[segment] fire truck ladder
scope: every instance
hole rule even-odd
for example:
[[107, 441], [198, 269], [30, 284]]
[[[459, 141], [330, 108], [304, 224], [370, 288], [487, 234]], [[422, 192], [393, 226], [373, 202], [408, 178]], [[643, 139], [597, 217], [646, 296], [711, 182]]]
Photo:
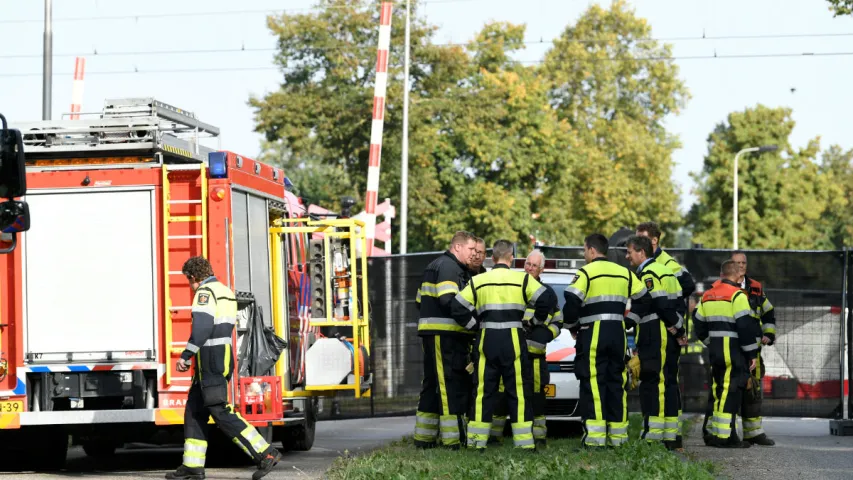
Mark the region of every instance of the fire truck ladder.
[[[166, 385], [171, 385], [172, 379], [171, 370], [174, 358], [180, 355], [184, 349], [180, 347], [176, 347], [172, 342], [173, 325], [172, 318], [173, 313], [184, 310], [191, 310], [192, 306], [173, 306], [170, 289], [172, 276], [183, 276], [181, 270], [172, 270], [170, 263], [170, 252], [172, 252], [172, 240], [193, 240], [200, 239], [202, 247], [202, 256], [207, 258], [208, 252], [208, 210], [207, 195], [208, 185], [206, 163], [195, 164], [162, 165], [163, 225], [163, 256], [165, 319], [165, 343], [167, 352], [165, 369]], [[201, 194], [199, 199], [175, 200], [171, 198], [171, 182], [168, 175], [175, 171], [198, 171], [201, 185]], [[169, 228], [172, 223], [199, 223], [200, 234], [180, 235], [171, 235]], [[177, 204], [201, 204], [201, 215], [173, 216], [171, 206]]]
[[153, 151], [168, 156], [172, 163], [189, 163], [206, 162], [209, 153], [217, 150], [200, 144], [201, 139], [219, 137], [221, 131], [216, 127], [200, 121], [195, 114], [159, 101], [153, 98], [106, 99], [99, 118], [86, 118], [95, 114], [84, 114], [80, 120], [53, 120], [15, 124], [23, 133], [23, 140], [28, 156], [42, 156], [47, 158], [89, 156], [98, 153], [97, 157], [110, 155], [147, 155]]

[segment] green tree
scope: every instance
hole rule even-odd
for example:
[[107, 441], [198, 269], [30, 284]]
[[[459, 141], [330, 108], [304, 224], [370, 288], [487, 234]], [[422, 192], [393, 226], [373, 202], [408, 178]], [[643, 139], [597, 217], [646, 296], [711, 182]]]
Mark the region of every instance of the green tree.
[[[670, 51], [652, 42], [648, 26], [617, 2], [609, 11], [594, 7], [554, 45], [542, 67], [526, 66], [512, 58], [524, 45], [525, 26], [501, 22], [488, 23], [466, 46], [432, 44], [435, 28], [413, 13], [409, 151], [409, 251], [443, 249], [454, 230], [468, 229], [492, 242], [500, 236], [527, 244], [530, 233], [551, 244], [577, 244], [594, 229], [608, 234], [619, 226], [653, 218], [666, 224], [678, 224], [677, 193], [671, 181], [671, 152], [679, 144], [663, 129], [662, 120], [681, 106], [687, 94], [670, 63], [645, 57], [668, 57]], [[249, 101], [255, 110], [256, 130], [265, 134], [264, 156], [288, 168], [301, 193], [328, 208], [337, 209], [337, 197], [349, 192], [361, 200], [366, 182], [377, 39], [378, 5], [354, 0], [334, 0], [316, 13], [270, 17], [268, 26], [280, 40], [275, 62], [282, 68], [283, 81], [279, 90]], [[399, 206], [399, 164], [402, 118], [402, 8], [394, 10], [379, 197], [389, 197]], [[576, 35], [599, 39], [578, 51]], [[579, 77], [560, 64], [576, 65], [590, 74]]]
[[[260, 98], [252, 97], [249, 102], [255, 111], [256, 130], [266, 135], [267, 147], [275, 147], [270, 155], [285, 164], [303, 166], [302, 173], [307, 169], [319, 169], [310, 175], [322, 180], [324, 172], [334, 172], [335, 181], [325, 185], [310, 180], [298, 181], [304, 196], [317, 198], [321, 206], [338, 209], [337, 196], [352, 192], [362, 208], [366, 183], [378, 42], [379, 6], [356, 0], [329, 1], [316, 13], [268, 17], [268, 27], [278, 38], [278, 51], [274, 61], [282, 69], [283, 81], [279, 89]], [[422, 127], [433, 121], [430, 102], [465, 77], [470, 68], [469, 59], [461, 48], [433, 46], [431, 37], [436, 29], [417, 17], [417, 5], [415, 1], [411, 31], [412, 59], [410, 70], [411, 99], [410, 120], [410, 200], [411, 251], [435, 248], [433, 223], [444, 211], [444, 201], [435, 166], [424, 149], [428, 144], [420, 144]], [[399, 207], [399, 188], [402, 111], [403, 10], [396, 7], [393, 11], [379, 197], [391, 197]], [[306, 190], [320, 186], [320, 191]]]
[[727, 248], [732, 246], [733, 175], [733, 161], [737, 152], [744, 148], [773, 144], [778, 146], [777, 152], [742, 154], [738, 166], [739, 182], [739, 247], [753, 249], [817, 249], [833, 247], [831, 240], [826, 234], [827, 225], [823, 215], [835, 209], [843, 194], [831, 175], [814, 160], [819, 150], [819, 138], [812, 139], [804, 149], [794, 149], [788, 141], [795, 124], [789, 108], [773, 108], [758, 106], [728, 115], [728, 123], [718, 125], [708, 138], [708, 151], [701, 172], [692, 175], [697, 184], [698, 202], [690, 209], [689, 220], [693, 227], [694, 241], [711, 248]]
[[833, 145], [823, 153], [821, 167], [822, 173], [831, 175], [835, 183], [843, 192], [843, 198], [835, 198], [830, 208], [824, 217], [826, 234], [830, 238], [834, 248], [840, 248], [853, 246], [853, 212], [849, 208], [853, 203], [853, 149], [845, 151], [837, 145]]
[[673, 166], [672, 152], [681, 146], [678, 139], [664, 130], [663, 120], [669, 115], [678, 113], [689, 97], [686, 87], [678, 77], [678, 67], [668, 60], [672, 56], [670, 46], [660, 44], [651, 38], [651, 27], [622, 1], [616, 0], [606, 9], [596, 5], [590, 7], [574, 25], [568, 26], [546, 56], [541, 72], [551, 85], [551, 100], [560, 118], [568, 121], [588, 150], [582, 153], [590, 158], [577, 170], [578, 184], [584, 187], [576, 191], [564, 190], [561, 197], [567, 200], [582, 231], [602, 231], [608, 235], [622, 225], [635, 225], [639, 222], [653, 219], [670, 229], [682, 222], [677, 207], [679, 192], [671, 180]]
[[305, 152], [297, 158], [282, 142], [264, 142], [259, 160], [267, 163], [279, 165], [284, 169], [289, 179], [293, 182], [295, 189], [303, 198], [306, 204], [313, 203], [337, 211], [340, 205], [339, 200], [343, 196], [359, 197], [359, 192], [356, 192], [348, 172], [340, 165], [333, 165], [325, 162], [318, 156]]
[[834, 17], [853, 14], [853, 0], [827, 0], [830, 5], [829, 10], [833, 12]]

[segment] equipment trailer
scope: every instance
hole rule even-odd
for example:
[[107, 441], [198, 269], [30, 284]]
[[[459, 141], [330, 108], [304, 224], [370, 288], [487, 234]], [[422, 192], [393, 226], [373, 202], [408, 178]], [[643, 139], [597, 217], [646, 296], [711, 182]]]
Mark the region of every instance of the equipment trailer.
[[[301, 200], [287, 190], [291, 184], [281, 169], [229, 152], [202, 146], [201, 139], [219, 136], [219, 129], [198, 120], [194, 114], [149, 98], [107, 100], [99, 118], [14, 124], [23, 134], [28, 189], [24, 197], [37, 222], [23, 235], [16, 251], [0, 257], [0, 269], [6, 272], [0, 307], [0, 356], [9, 366], [0, 380], [0, 436], [17, 439], [5, 444], [37, 450], [41, 467], [59, 468], [64, 464], [69, 436], [90, 455], [109, 455], [126, 442], [181, 443], [184, 405], [192, 376], [174, 368], [190, 334], [192, 294], [180, 266], [194, 254], [208, 257], [218, 278], [237, 293], [241, 313], [235, 329], [232, 352], [239, 352], [254, 310], [260, 310], [264, 325], [287, 344], [272, 370], [241, 382], [240, 367], [256, 359], [234, 357], [235, 373], [230, 384], [230, 402], [270, 440], [281, 440], [286, 448], [304, 450], [312, 448], [318, 397], [352, 390], [357, 398], [370, 395], [367, 283], [365, 250], [364, 225], [355, 219], [307, 219]], [[328, 327], [344, 328], [342, 338], [322, 338]], [[245, 455], [230, 442], [221, 446], [230, 454]], [[258, 409], [258, 384], [268, 386]]]

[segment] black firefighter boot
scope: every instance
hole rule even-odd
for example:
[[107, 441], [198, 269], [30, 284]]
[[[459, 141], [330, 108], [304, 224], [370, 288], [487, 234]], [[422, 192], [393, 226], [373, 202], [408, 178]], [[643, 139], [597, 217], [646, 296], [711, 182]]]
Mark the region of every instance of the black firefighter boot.
[[165, 476], [166, 479], [184, 479], [201, 480], [205, 479], [205, 473], [204, 468], [195, 468], [187, 467], [184, 465], [180, 465], [175, 471], [167, 473]]
[[664, 441], [664, 444], [668, 450], [676, 450], [683, 449], [683, 438], [681, 435], [677, 435], [675, 440], [668, 441]]
[[259, 480], [268, 474], [277, 464], [281, 459], [281, 454], [278, 449], [270, 445], [265, 452], [262, 453], [262, 458], [258, 464], [257, 471], [253, 473], [252, 480]]
[[771, 439], [764, 433], [763, 433], [755, 437], [746, 439], [746, 441], [752, 444], [764, 446], [775, 446], [775, 441]]

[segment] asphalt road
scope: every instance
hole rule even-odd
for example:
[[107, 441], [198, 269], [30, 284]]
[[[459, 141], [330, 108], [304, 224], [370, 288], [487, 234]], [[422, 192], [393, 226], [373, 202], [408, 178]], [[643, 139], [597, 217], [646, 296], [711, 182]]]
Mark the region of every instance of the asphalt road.
[[[318, 422], [314, 446], [309, 452], [285, 452], [281, 462], [265, 479], [273, 480], [322, 478], [323, 474], [336, 458], [345, 454], [363, 452], [412, 433], [414, 426], [414, 417], [383, 418]], [[50, 474], [27, 471], [0, 471], [0, 479], [48, 479], [75, 477], [95, 478], [99, 479], [164, 478], [165, 473], [174, 469], [182, 462], [182, 450], [178, 448], [158, 448], [135, 446], [118, 450], [114, 458], [107, 461], [97, 461], [89, 457], [78, 447], [70, 449], [65, 470]], [[228, 464], [217, 459], [208, 459], [207, 479], [249, 479], [255, 469], [254, 465], [234, 463]], [[3, 469], [8, 468], [9, 461], [4, 461]]]
[[853, 436], [831, 436], [828, 419], [765, 418], [763, 425], [765, 431], [777, 444], [772, 447], [753, 446], [747, 449], [723, 449], [704, 446], [701, 432], [701, 423], [694, 427], [693, 434], [685, 440], [685, 450], [700, 459], [710, 460], [721, 466], [722, 476], [734, 479], [739, 478], [785, 480], [829, 480], [853, 478]]
[[[853, 478], [853, 436], [843, 437], [829, 435], [829, 419], [764, 418], [764, 429], [777, 442], [775, 447], [754, 446], [748, 449], [720, 449], [704, 446], [701, 436], [701, 423], [695, 426], [692, 434], [685, 439], [686, 452], [693, 458], [713, 461], [721, 467], [721, 477], [734, 479], [748, 476], [752, 480], [768, 479], [777, 480], [829, 480]], [[385, 418], [318, 422], [315, 445], [309, 452], [285, 452], [281, 463], [266, 478], [271, 480], [320, 478], [337, 457], [347, 454], [362, 453], [411, 433], [414, 425], [414, 417]], [[82, 477], [102, 479], [161, 478], [180, 464], [182, 453], [180, 448], [156, 448], [141, 446], [122, 449], [109, 461], [98, 461], [86, 456], [80, 448], [70, 449], [66, 469], [52, 474], [10, 469], [10, 459], [4, 458], [0, 479], [29, 479]], [[210, 458], [206, 469], [207, 479], [249, 479], [255, 467], [247, 463], [224, 462], [220, 459]], [[549, 428], [554, 434], [561, 428], [549, 424]], [[571, 428], [559, 436], [577, 434]]]

